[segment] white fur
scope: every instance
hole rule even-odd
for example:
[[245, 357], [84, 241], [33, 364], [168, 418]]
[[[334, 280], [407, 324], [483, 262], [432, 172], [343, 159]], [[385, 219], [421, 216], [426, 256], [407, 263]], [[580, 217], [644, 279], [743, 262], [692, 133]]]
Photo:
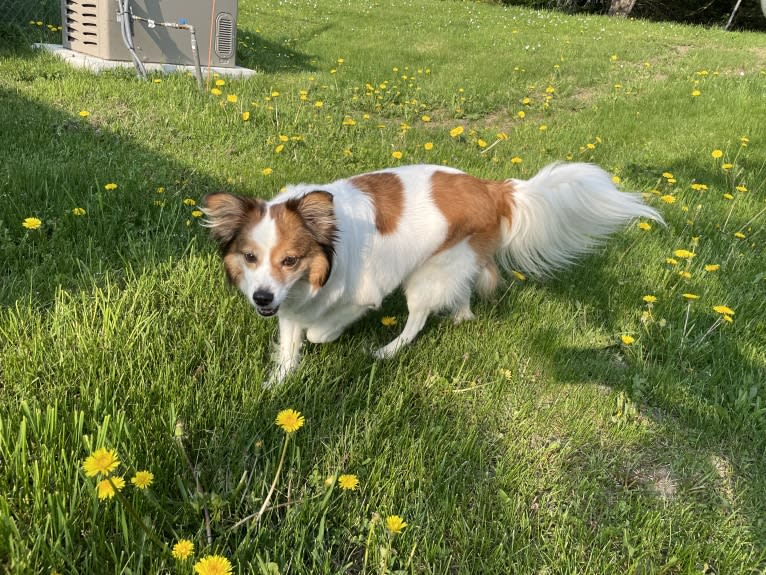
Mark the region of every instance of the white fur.
[[[304, 337], [315, 343], [329, 342], [339, 337], [347, 326], [371, 309], [379, 309], [384, 297], [401, 285], [404, 289], [410, 314], [400, 336], [375, 352], [376, 358], [390, 357], [416, 337], [430, 314], [441, 309], [450, 309], [456, 321], [471, 319], [470, 300], [474, 287], [490, 289], [494, 283], [492, 274], [477, 257], [467, 239], [441, 251], [437, 251], [447, 238], [448, 222], [431, 197], [430, 181], [434, 172], [462, 173], [456, 170], [439, 166], [417, 165], [388, 170], [399, 177], [404, 187], [404, 209], [395, 231], [383, 236], [375, 228], [375, 211], [371, 200], [347, 179], [324, 185], [299, 185], [290, 187], [270, 203], [275, 204], [320, 189], [332, 194], [338, 233], [332, 273], [324, 286], [314, 291], [305, 280], [290, 286], [275, 286], [273, 277], [264, 270], [259, 278], [246, 271], [239, 287], [248, 298], [263, 285], [274, 291], [279, 311], [280, 342], [276, 368], [271, 382], [279, 382], [299, 364], [300, 350]], [[534, 275], [544, 276], [573, 262], [576, 257], [591, 250], [604, 237], [632, 219], [643, 216], [662, 222], [660, 215], [641, 201], [638, 195], [618, 192], [603, 169], [587, 164], [552, 164], [527, 181], [512, 180], [514, 191], [506, 197], [511, 206], [511, 224], [502, 219], [501, 247], [495, 255], [505, 269], [517, 268]], [[268, 222], [262, 222], [253, 232], [269, 239]]]

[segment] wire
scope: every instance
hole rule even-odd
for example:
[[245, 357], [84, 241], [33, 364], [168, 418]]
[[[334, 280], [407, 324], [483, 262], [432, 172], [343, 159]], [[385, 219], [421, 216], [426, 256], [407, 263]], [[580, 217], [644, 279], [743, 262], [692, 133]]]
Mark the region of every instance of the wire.
[[210, 89], [211, 63], [212, 65], [212, 54], [213, 32], [215, 24], [215, 14], [216, 0], [212, 0], [211, 13], [209, 37], [208, 55], [207, 70], [206, 87], [206, 91]]

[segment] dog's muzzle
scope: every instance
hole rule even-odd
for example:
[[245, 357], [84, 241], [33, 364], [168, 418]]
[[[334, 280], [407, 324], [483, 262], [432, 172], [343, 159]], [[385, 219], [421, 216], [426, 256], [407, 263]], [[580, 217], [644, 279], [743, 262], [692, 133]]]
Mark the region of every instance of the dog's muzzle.
[[279, 309], [279, 305], [273, 306], [274, 294], [266, 290], [258, 290], [253, 293], [252, 299], [255, 305], [257, 313], [263, 317], [270, 317], [276, 314]]

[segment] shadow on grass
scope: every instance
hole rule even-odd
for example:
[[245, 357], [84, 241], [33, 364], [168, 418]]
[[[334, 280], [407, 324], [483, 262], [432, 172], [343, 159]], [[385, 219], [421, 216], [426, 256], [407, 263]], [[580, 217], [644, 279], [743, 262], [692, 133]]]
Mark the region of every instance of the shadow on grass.
[[268, 40], [257, 32], [246, 29], [238, 29], [237, 64], [248, 68], [267, 73], [312, 71], [316, 69], [312, 63], [316, 58], [291, 46], [301, 46], [309, 40], [322, 34], [333, 27], [329, 25], [325, 25], [307, 32], [297, 39], [286, 39], [279, 43]]

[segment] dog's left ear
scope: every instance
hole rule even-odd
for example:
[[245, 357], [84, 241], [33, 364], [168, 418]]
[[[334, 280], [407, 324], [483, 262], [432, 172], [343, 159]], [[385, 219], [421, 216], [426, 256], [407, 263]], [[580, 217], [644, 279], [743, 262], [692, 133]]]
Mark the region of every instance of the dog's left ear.
[[288, 201], [286, 206], [298, 213], [316, 240], [323, 246], [333, 246], [337, 233], [337, 229], [334, 211], [333, 196], [325, 191], [313, 191], [297, 199]]

